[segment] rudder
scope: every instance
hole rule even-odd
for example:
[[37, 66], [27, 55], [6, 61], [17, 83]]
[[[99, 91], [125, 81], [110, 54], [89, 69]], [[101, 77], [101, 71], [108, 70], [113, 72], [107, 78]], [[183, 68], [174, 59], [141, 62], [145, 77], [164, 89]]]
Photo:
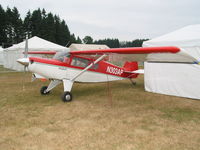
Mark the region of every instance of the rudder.
[[130, 62], [126, 61], [123, 67], [125, 71], [133, 71], [138, 70], [138, 62]]

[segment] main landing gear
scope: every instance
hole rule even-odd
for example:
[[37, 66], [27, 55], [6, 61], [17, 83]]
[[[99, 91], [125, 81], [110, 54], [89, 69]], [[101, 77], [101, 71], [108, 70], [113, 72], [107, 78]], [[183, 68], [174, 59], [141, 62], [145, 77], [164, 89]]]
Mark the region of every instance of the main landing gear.
[[[64, 102], [68, 102], [72, 101], [73, 98], [71, 92], [65, 91], [67, 92], [64, 92], [61, 96], [61, 100]], [[42, 86], [44, 87], [41, 87], [40, 91], [41, 95], [47, 95], [51, 92], [49, 91], [47, 91], [48, 86], [47, 88], [47, 86]]]
[[45, 95], [49, 94], [51, 90], [61, 83], [63, 82], [64, 88], [64, 92], [61, 97], [62, 101], [64, 102], [68, 102], [72, 101], [72, 97], [73, 98], [71, 93], [70, 93], [72, 85], [73, 85], [73, 82], [70, 80], [66, 80], [64, 79], [63, 81], [59, 80], [51, 80], [50, 84], [47, 86], [45, 86], [41, 87], [40, 91], [41, 95]]

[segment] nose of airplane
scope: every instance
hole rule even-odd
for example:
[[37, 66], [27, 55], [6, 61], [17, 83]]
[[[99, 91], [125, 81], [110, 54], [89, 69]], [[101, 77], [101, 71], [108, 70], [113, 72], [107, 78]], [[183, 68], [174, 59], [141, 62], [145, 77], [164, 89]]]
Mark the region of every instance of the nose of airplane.
[[29, 64], [29, 58], [21, 58], [17, 60], [17, 62], [25, 66], [28, 66]]

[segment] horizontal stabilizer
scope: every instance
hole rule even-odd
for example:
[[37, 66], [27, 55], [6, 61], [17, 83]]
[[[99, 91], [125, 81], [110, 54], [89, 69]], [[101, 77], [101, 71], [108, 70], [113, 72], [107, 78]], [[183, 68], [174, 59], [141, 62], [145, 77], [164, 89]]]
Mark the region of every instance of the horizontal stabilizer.
[[131, 73], [144, 74], [144, 69], [138, 69], [140, 70], [130, 71], [123, 71], [126, 73]]

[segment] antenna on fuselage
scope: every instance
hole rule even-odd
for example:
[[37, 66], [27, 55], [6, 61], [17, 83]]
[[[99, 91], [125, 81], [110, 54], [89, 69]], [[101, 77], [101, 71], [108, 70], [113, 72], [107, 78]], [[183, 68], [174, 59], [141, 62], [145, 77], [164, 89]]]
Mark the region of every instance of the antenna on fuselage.
[[86, 42], [83, 41], [83, 44], [87, 44], [88, 40], [84, 41]]
[[69, 46], [70, 42], [69, 40], [68, 42], [65, 46], [65, 47]]

